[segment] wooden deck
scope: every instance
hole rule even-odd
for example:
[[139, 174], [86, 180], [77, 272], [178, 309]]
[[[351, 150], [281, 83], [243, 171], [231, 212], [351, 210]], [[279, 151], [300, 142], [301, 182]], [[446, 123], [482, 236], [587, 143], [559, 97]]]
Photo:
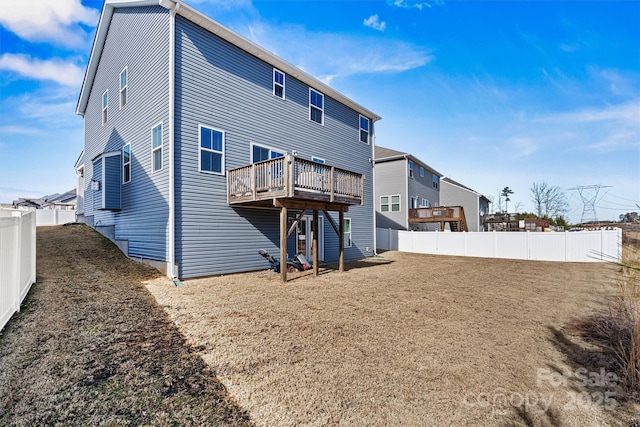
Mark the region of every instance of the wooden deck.
[[441, 207], [425, 207], [414, 209], [409, 209], [409, 214], [408, 223], [440, 223], [441, 227], [441, 230], [444, 230], [445, 223], [448, 223], [451, 231], [468, 231], [464, 210], [462, 206], [445, 206]]
[[244, 205], [248, 207], [276, 207], [286, 199], [292, 201], [324, 203], [337, 206], [362, 205], [364, 200], [364, 175], [328, 165], [317, 163], [290, 155], [286, 156], [232, 169], [227, 172], [227, 196], [229, 205]]

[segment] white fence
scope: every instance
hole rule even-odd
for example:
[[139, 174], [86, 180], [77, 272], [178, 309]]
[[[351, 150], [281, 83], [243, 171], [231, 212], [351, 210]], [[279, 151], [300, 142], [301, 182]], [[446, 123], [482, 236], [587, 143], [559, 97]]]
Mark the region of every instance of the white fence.
[[466, 232], [462, 233], [444, 232], [413, 232], [378, 228], [376, 231], [377, 249], [429, 254], [531, 260], [574, 262], [593, 262], [608, 261], [621, 262], [622, 232], [619, 228], [605, 230], [549, 233], [541, 232]]
[[34, 211], [0, 209], [0, 331], [4, 327], [14, 313], [20, 310], [20, 305], [36, 279], [36, 212]]
[[60, 225], [68, 223], [76, 222], [76, 211], [62, 210], [50, 210], [38, 209], [36, 212], [36, 226], [47, 226]]

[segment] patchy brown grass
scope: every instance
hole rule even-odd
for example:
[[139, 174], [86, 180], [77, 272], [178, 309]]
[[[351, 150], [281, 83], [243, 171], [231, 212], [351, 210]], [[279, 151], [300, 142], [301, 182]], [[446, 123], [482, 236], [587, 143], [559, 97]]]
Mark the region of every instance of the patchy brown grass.
[[346, 272], [326, 271], [316, 278], [304, 273], [283, 285], [276, 274], [268, 271], [185, 281], [185, 286], [175, 288], [162, 279], [149, 282], [148, 288], [182, 332], [212, 368], [236, 400], [259, 426], [372, 425], [490, 425], [558, 425], [577, 426], [628, 425], [639, 406], [616, 399], [617, 388], [585, 384], [572, 353], [581, 350], [562, 328], [572, 317], [596, 307], [616, 292], [620, 267], [594, 263], [559, 263], [436, 256], [388, 252], [381, 258], [348, 263]]
[[141, 282], [159, 278], [159, 273], [155, 270], [126, 259], [110, 242], [87, 226], [43, 227], [37, 229], [37, 282], [32, 288], [19, 314], [10, 321], [0, 337], [0, 426], [76, 426], [97, 425], [112, 426], [143, 425], [171, 426], [176, 425], [248, 425], [248, 416], [238, 408], [214, 373], [186, 341], [179, 331], [145, 288]]

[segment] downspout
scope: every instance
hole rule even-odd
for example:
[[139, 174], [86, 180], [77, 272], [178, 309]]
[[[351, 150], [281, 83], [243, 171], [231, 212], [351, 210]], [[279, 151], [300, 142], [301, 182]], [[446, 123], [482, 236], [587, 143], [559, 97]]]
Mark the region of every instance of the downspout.
[[377, 257], [377, 219], [376, 208], [377, 204], [376, 191], [375, 166], [375, 129], [374, 122], [372, 119], [372, 125], [371, 148], [371, 168], [372, 190], [372, 194], [373, 198], [372, 202], [373, 220], [373, 255]]
[[180, 6], [180, 3], [168, 2], [167, 6], [170, 11], [169, 59], [169, 189], [168, 248], [168, 261], [169, 263], [168, 274], [171, 279], [177, 279], [175, 264], [176, 260], [175, 247], [176, 234], [175, 231], [175, 163], [174, 155], [175, 147], [175, 15]]
[[[405, 172], [405, 202], [404, 202], [406, 210], [405, 221], [405, 228], [408, 232], [410, 230], [409, 225], [408, 219], [409, 211], [408, 213], [409, 206], [408, 201], [409, 203], [409, 173], [408, 162], [409, 160], [408, 155], [404, 154]], [[401, 207], [403, 203], [400, 199]]]

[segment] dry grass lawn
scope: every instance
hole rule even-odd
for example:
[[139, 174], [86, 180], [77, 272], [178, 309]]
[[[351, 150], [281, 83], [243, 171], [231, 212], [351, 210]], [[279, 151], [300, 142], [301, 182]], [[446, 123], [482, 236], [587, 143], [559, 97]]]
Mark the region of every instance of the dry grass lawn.
[[622, 402], [615, 384], [583, 385], [580, 368], [592, 373], [610, 372], [608, 364], [598, 361], [597, 353], [562, 328], [572, 318], [597, 307], [616, 292], [620, 268], [612, 265], [592, 263], [559, 263], [453, 257], [387, 252], [380, 258], [348, 263], [346, 272], [327, 271], [316, 278], [303, 273], [283, 285], [275, 273], [267, 271], [185, 281], [183, 287], [173, 287], [164, 279], [148, 282], [147, 287], [189, 341], [212, 368], [235, 399], [258, 426], [317, 426], [324, 425], [389, 426], [492, 425], [578, 426], [631, 425], [639, 407]]

